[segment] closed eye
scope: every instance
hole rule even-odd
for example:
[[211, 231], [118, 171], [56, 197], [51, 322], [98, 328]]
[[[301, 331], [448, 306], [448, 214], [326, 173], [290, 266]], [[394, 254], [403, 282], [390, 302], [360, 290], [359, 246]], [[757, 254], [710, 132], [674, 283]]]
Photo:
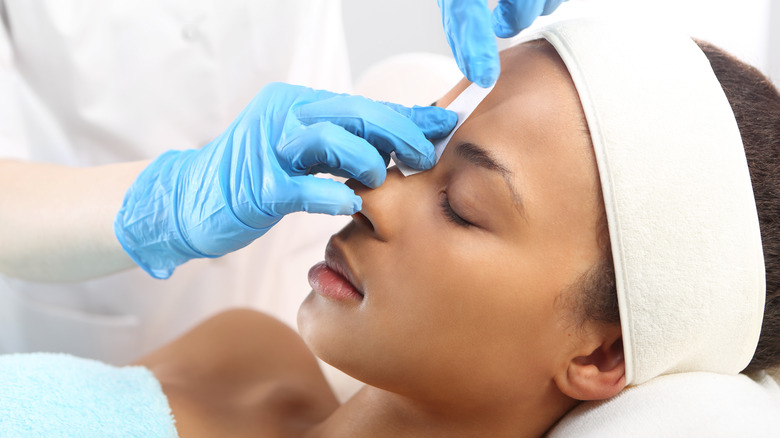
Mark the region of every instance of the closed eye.
[[440, 206], [446, 218], [451, 222], [459, 226], [466, 227], [466, 228], [474, 226], [474, 224], [466, 220], [457, 214], [453, 209], [449, 201], [448, 196], [446, 192], [442, 192], [440, 202]]

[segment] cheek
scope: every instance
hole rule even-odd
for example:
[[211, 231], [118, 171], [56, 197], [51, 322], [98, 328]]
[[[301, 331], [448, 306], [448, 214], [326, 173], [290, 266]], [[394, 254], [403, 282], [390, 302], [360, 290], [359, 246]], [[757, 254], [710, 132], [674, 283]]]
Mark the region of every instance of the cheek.
[[333, 353], [347, 352], [355, 345], [350, 345], [352, 337], [344, 335], [354, 323], [350, 318], [350, 314], [354, 313], [354, 309], [346, 309], [320, 296], [312, 291], [301, 304], [298, 311], [297, 320], [299, 332], [304, 341], [313, 353], [325, 361], [339, 368], [341, 362], [350, 360], [342, 355]]
[[544, 259], [544, 255], [527, 253], [527, 244], [490, 238], [448, 225], [432, 206], [421, 203], [406, 212], [409, 225], [397, 230], [390, 242], [358, 241], [351, 247], [359, 257], [367, 293], [362, 305], [354, 308], [335, 305], [315, 294], [308, 296], [299, 313], [300, 332], [312, 350], [324, 360], [366, 383], [386, 389], [422, 397], [493, 397], [513, 385], [519, 391], [539, 381], [550, 362], [544, 346], [551, 344], [549, 334], [554, 331], [554, 284], [547, 273], [528, 260]]
[[516, 258], [488, 246], [456, 245], [452, 247], [437, 247], [432, 258], [424, 265], [415, 265], [411, 261], [402, 263], [408, 275], [396, 282], [397, 290], [377, 298], [376, 309], [381, 309], [372, 324], [383, 327], [383, 333], [395, 335], [384, 339], [383, 345], [393, 352], [392, 359], [400, 361], [394, 365], [400, 381], [415, 378], [419, 387], [439, 388], [449, 382], [458, 381], [463, 384], [451, 390], [468, 392], [472, 396], [486, 396], [505, 385], [514, 384], [520, 386], [536, 381], [549, 363], [543, 350], [555, 325], [554, 295], [542, 275], [537, 276], [533, 270], [524, 272]]

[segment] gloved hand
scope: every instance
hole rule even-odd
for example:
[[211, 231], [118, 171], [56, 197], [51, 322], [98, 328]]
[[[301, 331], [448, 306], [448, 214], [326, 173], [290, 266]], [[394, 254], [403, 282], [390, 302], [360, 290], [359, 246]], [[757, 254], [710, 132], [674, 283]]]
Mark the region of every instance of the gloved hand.
[[448, 134], [458, 120], [455, 113], [436, 107], [405, 107], [375, 102], [358, 96], [343, 95], [279, 83], [265, 86], [235, 120], [220, 136], [199, 150], [169, 151], [152, 162], [139, 176], [127, 192], [114, 224], [115, 234], [125, 250], [135, 262], [155, 278], [168, 278], [176, 266], [192, 258], [220, 256], [243, 247], [262, 235], [285, 215], [296, 211], [349, 215], [361, 210], [362, 200], [343, 183], [310, 175], [318, 171], [355, 178], [368, 187], [378, 187], [384, 180], [391, 151], [406, 163], [418, 169], [427, 169], [433, 166], [435, 158], [433, 147], [427, 138], [439, 138]]
[[503, 38], [512, 37], [531, 25], [538, 16], [552, 13], [564, 0], [499, 0], [497, 7], [493, 10], [491, 24], [491, 13], [485, 0], [438, 0], [442, 15], [444, 29], [449, 43], [459, 68], [469, 80], [487, 88], [497, 80], [500, 70], [498, 52], [494, 35]]

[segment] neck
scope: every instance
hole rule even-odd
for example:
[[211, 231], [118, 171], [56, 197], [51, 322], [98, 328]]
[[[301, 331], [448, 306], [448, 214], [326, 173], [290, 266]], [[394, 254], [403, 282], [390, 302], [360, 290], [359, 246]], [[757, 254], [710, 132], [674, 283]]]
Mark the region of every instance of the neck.
[[322, 423], [310, 431], [305, 438], [331, 438], [349, 436], [370, 436], [374, 438], [424, 436], [429, 438], [486, 436], [497, 437], [537, 437], [542, 435], [560, 418], [578, 403], [560, 393], [556, 388], [552, 388], [541, 396], [515, 404], [502, 402], [487, 403], [480, 406], [473, 403], [450, 403], [446, 406], [434, 403], [425, 403], [367, 385], [340, 407]]

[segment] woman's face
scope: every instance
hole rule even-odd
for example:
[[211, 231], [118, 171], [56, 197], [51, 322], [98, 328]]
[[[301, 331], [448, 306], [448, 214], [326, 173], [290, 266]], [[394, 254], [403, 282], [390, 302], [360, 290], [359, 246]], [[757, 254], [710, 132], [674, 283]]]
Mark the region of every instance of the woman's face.
[[[564, 370], [578, 338], [568, 310], [557, 298], [600, 259], [597, 231], [602, 209], [596, 165], [578, 96], [563, 63], [546, 43], [530, 43], [502, 52], [502, 71], [498, 84], [454, 135], [434, 169], [407, 178], [392, 168], [384, 185], [373, 191], [355, 182], [349, 183], [363, 199], [363, 211], [353, 216], [353, 221], [331, 239], [326, 257], [331, 267], [347, 276], [361, 294], [356, 294], [333, 269], [316, 265], [309, 274], [313, 290], [299, 311], [299, 330], [310, 347], [320, 358], [368, 384], [412, 397], [442, 402], [467, 397], [472, 401], [510, 399], [549, 390], [553, 374]], [[439, 102], [445, 107], [466, 85], [465, 80]]]

